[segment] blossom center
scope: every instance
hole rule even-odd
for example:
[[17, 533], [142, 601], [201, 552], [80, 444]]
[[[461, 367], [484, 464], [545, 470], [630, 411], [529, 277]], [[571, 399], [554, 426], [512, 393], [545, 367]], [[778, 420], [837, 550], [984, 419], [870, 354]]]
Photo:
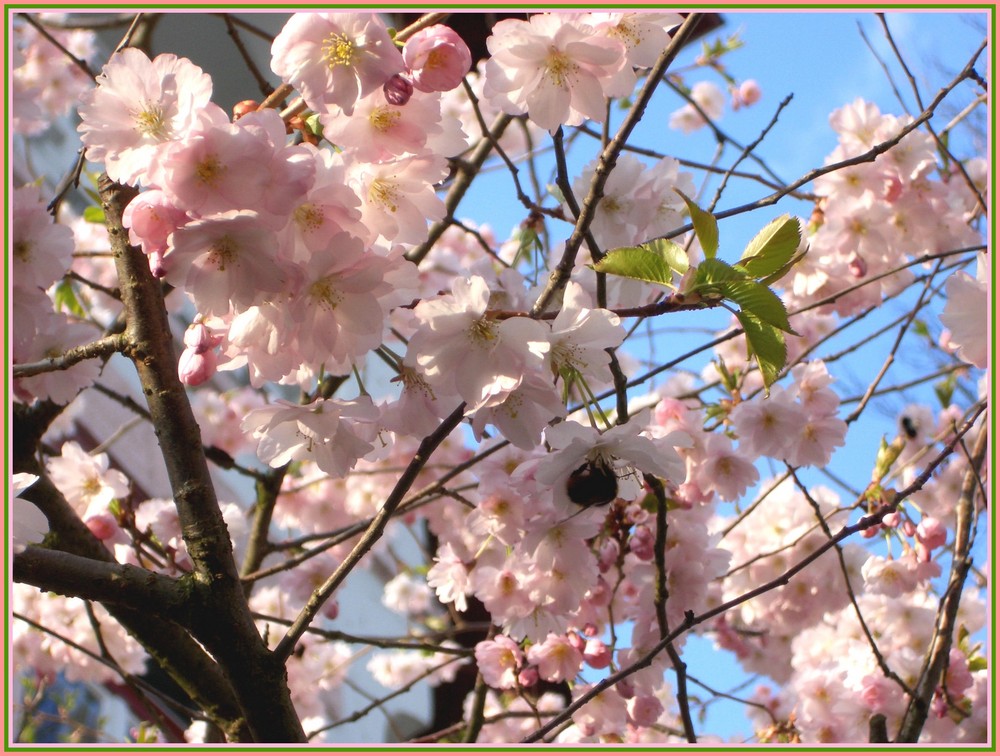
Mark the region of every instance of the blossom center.
[[293, 216], [295, 221], [303, 231], [315, 231], [321, 226], [324, 218], [323, 211], [311, 203], [305, 203], [297, 208], [294, 212]]
[[469, 326], [468, 333], [470, 340], [479, 345], [485, 345], [494, 340], [497, 336], [498, 327], [495, 321], [481, 317]]
[[330, 278], [324, 278], [314, 282], [310, 287], [309, 291], [310, 297], [331, 311], [335, 310], [343, 298], [341, 293], [334, 287], [333, 282]]
[[393, 213], [397, 211], [398, 196], [399, 190], [395, 183], [385, 179], [377, 178], [371, 183], [368, 193], [369, 202], [380, 204], [389, 211]]
[[352, 66], [355, 62], [357, 52], [354, 42], [345, 35], [334, 33], [323, 40], [322, 50], [323, 58], [328, 67], [332, 69], [339, 66]]
[[369, 119], [374, 129], [380, 133], [385, 133], [394, 127], [401, 117], [401, 113], [397, 110], [391, 109], [387, 107], [380, 106], [374, 110], [369, 117]]
[[209, 259], [216, 267], [220, 271], [225, 271], [227, 265], [233, 263], [237, 260], [238, 244], [230, 235], [224, 235], [215, 241], [211, 246], [209, 250]]
[[12, 253], [18, 259], [24, 262], [30, 261], [32, 249], [33, 245], [29, 241], [19, 240], [14, 242]]
[[225, 171], [225, 167], [220, 163], [215, 155], [210, 155], [198, 163], [195, 172], [197, 177], [200, 182], [208, 186], [213, 187], [217, 184], [221, 176]]
[[95, 477], [91, 477], [86, 479], [81, 487], [81, 492], [84, 497], [93, 497], [99, 494], [102, 489], [101, 481]]
[[167, 139], [167, 127], [165, 115], [162, 108], [157, 105], [147, 105], [145, 109], [135, 114], [134, 119], [138, 131], [145, 136], [154, 138], [161, 141]]
[[552, 82], [554, 84], [561, 87], [566, 85], [566, 80], [576, 72], [577, 66], [566, 54], [560, 51], [552, 49], [547, 59], [546, 74]]

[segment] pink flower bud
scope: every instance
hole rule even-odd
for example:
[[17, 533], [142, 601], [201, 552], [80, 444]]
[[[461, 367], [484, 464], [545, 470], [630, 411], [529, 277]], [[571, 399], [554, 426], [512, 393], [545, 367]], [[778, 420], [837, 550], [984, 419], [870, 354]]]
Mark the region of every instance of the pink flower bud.
[[606, 572], [616, 563], [619, 553], [619, 547], [616, 541], [607, 540], [602, 543], [598, 553], [598, 569], [602, 572]]
[[848, 264], [848, 271], [856, 278], [863, 278], [867, 273], [868, 268], [866, 263], [859, 255], [854, 255]]
[[570, 645], [578, 651], [583, 652], [586, 643], [579, 633], [571, 632], [567, 634], [567, 638]]
[[518, 682], [523, 687], [531, 687], [538, 683], [539, 677], [539, 673], [537, 667], [533, 666], [529, 666], [521, 670], [518, 675]]
[[630, 551], [639, 559], [643, 561], [648, 561], [652, 559], [654, 554], [654, 537], [652, 532], [646, 525], [640, 525], [635, 528], [629, 543]]
[[886, 514], [882, 519], [882, 524], [887, 528], [897, 528], [902, 520], [902, 515], [897, 511]]
[[202, 352], [197, 351], [198, 347], [188, 347], [182, 352], [178, 365], [178, 374], [182, 383], [188, 386], [198, 386], [211, 378], [216, 371], [217, 363], [217, 357], [214, 351], [209, 350]]
[[745, 106], [750, 106], [761, 100], [762, 92], [757, 81], [749, 78], [741, 83], [738, 90], [740, 102]]
[[932, 550], [945, 544], [947, 539], [947, 530], [943, 524], [935, 518], [931, 517], [924, 517], [921, 521], [916, 530], [916, 537], [921, 544], [929, 550]]
[[195, 322], [190, 325], [186, 331], [183, 338], [185, 346], [200, 354], [204, 353], [213, 349], [221, 343], [222, 339], [220, 336], [215, 336], [205, 324], [200, 322]]
[[394, 74], [383, 86], [383, 92], [387, 102], [391, 105], [396, 106], [404, 106], [410, 99], [414, 90], [414, 86], [412, 82], [402, 74]]
[[906, 520], [902, 526], [902, 531], [906, 537], [911, 538], [915, 535], [916, 531], [916, 527], [911, 520]]
[[88, 517], [85, 523], [87, 527], [94, 536], [100, 540], [106, 540], [114, 536], [118, 529], [117, 523], [112, 515], [108, 514], [101, 514]]
[[322, 613], [324, 617], [330, 620], [335, 620], [339, 615], [339, 603], [335, 600], [328, 600], [323, 607]]
[[584, 648], [583, 653], [584, 661], [591, 667], [595, 669], [601, 669], [606, 667], [610, 664], [612, 656], [611, 649], [604, 642], [597, 638], [591, 638], [587, 642]]
[[414, 88], [423, 92], [445, 92], [459, 86], [472, 65], [471, 54], [466, 44], [454, 30], [444, 25], [434, 25], [419, 31], [407, 40], [402, 51], [404, 61], [411, 74]]
[[167, 271], [163, 258], [164, 256], [164, 252], [160, 250], [154, 250], [149, 253], [148, 258], [151, 274], [156, 278], [162, 278], [166, 275]]

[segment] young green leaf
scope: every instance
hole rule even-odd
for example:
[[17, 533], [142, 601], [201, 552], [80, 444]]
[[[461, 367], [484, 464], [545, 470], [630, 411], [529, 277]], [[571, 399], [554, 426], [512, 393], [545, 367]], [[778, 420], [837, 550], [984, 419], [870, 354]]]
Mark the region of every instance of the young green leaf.
[[655, 240], [657, 241], [635, 247], [618, 248], [610, 251], [598, 262], [591, 267], [599, 273], [607, 273], [673, 288], [674, 271], [683, 274], [688, 268], [686, 251], [678, 245], [668, 240]]
[[85, 313], [68, 279], [63, 279], [57, 283], [54, 292], [54, 304], [57, 311], [64, 310], [78, 317], [84, 317]]
[[748, 351], [748, 356], [753, 356], [756, 360], [761, 371], [766, 394], [784, 367], [787, 357], [787, 351], [782, 332], [777, 328], [761, 321], [751, 313], [746, 311], [742, 311], [735, 314], [744, 330]]
[[97, 206], [89, 206], [84, 209], [83, 217], [85, 221], [90, 223], [103, 224], [105, 220], [105, 216], [103, 210]]
[[685, 202], [689, 210], [696, 235], [706, 259], [714, 258], [718, 252], [719, 240], [718, 226], [715, 217], [702, 209], [682, 192], [677, 188], [673, 189]]
[[752, 277], [758, 279], [771, 275], [790, 262], [800, 242], [800, 227], [797, 219], [785, 214], [767, 224], [749, 243], [742, 254], [738, 265]]
[[742, 311], [749, 312], [761, 321], [793, 335], [798, 335], [790, 326], [786, 309], [780, 298], [766, 286], [754, 281], [728, 281], [720, 287], [723, 296], [739, 305]]

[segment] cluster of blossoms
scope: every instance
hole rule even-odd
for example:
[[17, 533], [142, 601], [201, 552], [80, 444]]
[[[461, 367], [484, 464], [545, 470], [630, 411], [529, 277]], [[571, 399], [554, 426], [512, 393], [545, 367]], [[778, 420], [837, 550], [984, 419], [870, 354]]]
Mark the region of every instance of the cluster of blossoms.
[[85, 64], [93, 60], [96, 51], [95, 36], [92, 31], [76, 29], [60, 29], [52, 24], [64, 20], [63, 14], [46, 13], [35, 16], [35, 22], [47, 26], [44, 34], [33, 24], [15, 16], [12, 22], [11, 50], [13, 58], [10, 72], [11, 96], [11, 128], [17, 134], [34, 135], [43, 131], [55, 120], [66, 114], [76, 103], [79, 96], [91, 86], [92, 80], [81, 66], [67, 56], [66, 51]]
[[[879, 304], [884, 296], [898, 292], [913, 280], [914, 273], [906, 266], [908, 259], [978, 245], [982, 239], [970, 222], [985, 210], [980, 204], [988, 174], [986, 161], [975, 158], [964, 168], [975, 184], [971, 187], [958, 172], [934, 178], [938, 166], [934, 137], [922, 130], [912, 130], [891, 149], [870, 160], [823, 175], [815, 180], [816, 192], [821, 198], [810, 224], [809, 246], [811, 251], [795, 269], [788, 282], [788, 301], [792, 308], [850, 289], [825, 308], [845, 317]], [[899, 134], [911, 122], [908, 118], [881, 114], [875, 105], [859, 100], [834, 112], [829, 121], [839, 137], [839, 145], [827, 159], [827, 165], [858, 156]], [[881, 276], [878, 286], [855, 287], [860, 281]]]
[[[663, 288], [624, 278], [602, 281], [585, 264], [575, 268], [546, 317], [527, 316], [542, 288], [519, 264], [519, 244], [471, 222], [451, 224], [424, 255], [429, 225], [451, 219], [439, 192], [496, 113], [526, 117], [499, 140], [509, 155], [537, 144], [538, 133], [605, 119], [609, 98], [626, 97], [668, 44], [678, 13], [546, 13], [499, 22], [487, 42], [491, 58], [476, 65], [461, 38], [445, 26], [426, 27], [399, 43], [375, 13], [295, 13], [272, 44], [271, 67], [315, 118], [300, 118], [298, 133], [277, 110], [242, 102], [233, 118], [212, 102], [213, 80], [190, 60], [126, 48], [115, 55], [79, 102], [80, 132], [88, 160], [103, 163], [110, 178], [139, 189], [122, 220], [156, 276], [180, 291], [167, 301], [190, 321], [178, 367], [208, 448], [286, 469], [270, 520], [275, 558], [335, 535], [333, 545], [255, 581], [249, 600], [263, 638], [292, 621], [358, 543], [357, 526], [378, 514], [425, 438], [460, 407], [468, 434], [447, 437], [411, 485], [417, 507], [404, 507], [366, 559], [394, 564], [399, 575], [385, 584], [382, 602], [416, 637], [475, 607], [483, 607], [498, 632], [467, 650], [445, 641], [436, 650], [373, 653], [365, 666], [385, 688], [450, 683], [473, 660], [488, 689], [484, 715], [507, 714], [480, 729], [480, 742], [520, 740], [570, 702], [589, 696], [558, 736], [559, 742], [664, 742], [683, 730], [665, 652], [640, 665], [669, 628], [771, 582], [775, 587], [701, 626], [750, 673], [766, 675], [782, 689], [754, 696], [774, 721], [793, 720], [806, 741], [865, 740], [870, 715], [882, 712], [898, 727], [903, 697], [883, 673], [856, 621], [852, 591], [890, 667], [909, 682], [917, 675], [936, 617], [932, 588], [955, 520], [954, 503], [967, 464], [957, 455], [898, 511], [864, 535], [890, 538], [902, 553], [876, 553], [854, 542], [825, 554], [783, 586], [780, 577], [857, 517], [831, 488], [800, 485], [792, 468], [825, 468], [848, 434], [826, 362], [799, 358], [837, 323], [911, 283], [908, 258], [977, 244], [978, 197], [956, 174], [937, 179], [934, 143], [916, 130], [877, 159], [817, 179], [818, 208], [806, 241], [811, 251], [781, 282], [791, 306], [804, 306], [876, 275], [884, 278], [793, 317], [788, 377], [765, 393], [752, 373], [709, 416], [691, 380], [635, 402], [629, 420], [604, 411], [593, 397], [614, 384], [612, 358], [629, 334], [616, 309], [655, 302]], [[111, 298], [80, 299], [91, 323], [53, 309], [56, 289], [68, 270], [111, 290], [108, 270], [79, 252], [107, 250], [87, 226], [53, 223], [37, 185], [13, 195], [14, 363], [34, 363], [94, 340], [118, 312]], [[107, 456], [68, 441], [46, 461], [46, 473], [79, 517], [119, 561], [179, 577], [193, 567], [173, 501], [140, 498]], [[601, 249], [636, 245], [681, 227], [696, 181], [671, 157], [650, 164], [622, 153], [605, 185], [588, 233]], [[288, 686], [306, 732], [323, 733], [356, 655], [349, 644], [306, 633], [287, 662]], [[987, 682], [980, 651], [969, 643], [955, 648], [934, 706], [945, 711], [924, 733], [931, 739], [983, 739]], [[960, 272], [948, 281], [944, 345], [975, 366], [986, 367], [987, 342], [974, 323], [986, 301], [986, 259], [975, 278]], [[81, 679], [107, 681], [113, 673], [72, 648], [18, 624], [14, 643], [18, 662], [47, 676], [67, 665]], [[899, 132], [907, 123], [860, 101], [833, 114], [840, 143], [828, 163], [855, 156]], [[904, 453], [892, 474], [904, 486], [963, 417], [954, 406], [936, 418], [922, 408], [908, 409]], [[77, 599], [50, 599], [19, 585], [14, 606], [96, 653], [92, 627]], [[16, 399], [67, 403], [99, 376], [96, 360], [16, 380]], [[687, 133], [722, 115], [726, 95], [702, 81], [669, 125]], [[437, 543], [425, 569], [404, 564], [387, 544], [396, 531], [425, 526]], [[123, 670], [141, 672], [145, 658], [139, 645], [101, 610], [102, 641]], [[367, 359], [375, 352], [391, 366], [397, 390], [377, 401], [361, 382]], [[14, 103], [34, 97], [27, 61], [46, 60], [23, 27]], [[248, 513], [229, 502], [221, 506], [238, 560], [248, 537]], [[17, 548], [36, 541], [44, 529], [21, 500]], [[717, 351], [730, 373], [746, 367], [745, 341], [733, 339]], [[251, 387], [219, 392], [210, 385], [218, 372], [245, 370]], [[985, 625], [978, 596], [971, 590], [960, 620], [970, 634]], [[357, 375], [358, 395], [343, 399], [322, 392], [329, 379]], [[593, 697], [593, 679], [633, 665], [635, 674]], [[733, 109], [757, 102], [760, 90], [749, 80], [731, 89]], [[313, 626], [334, 629], [342, 606], [329, 599]], [[595, 160], [571, 184], [577, 200], [588, 194]], [[41, 117], [23, 103], [16, 128], [29, 132]], [[657, 508], [666, 510], [665, 550], [657, 555]], [[762, 481], [760, 468], [784, 461], [789, 475]], [[662, 556], [667, 597], [660, 613], [657, 556]], [[971, 162], [970, 174], [985, 183], [985, 163]], [[569, 697], [540, 690], [563, 685]]]

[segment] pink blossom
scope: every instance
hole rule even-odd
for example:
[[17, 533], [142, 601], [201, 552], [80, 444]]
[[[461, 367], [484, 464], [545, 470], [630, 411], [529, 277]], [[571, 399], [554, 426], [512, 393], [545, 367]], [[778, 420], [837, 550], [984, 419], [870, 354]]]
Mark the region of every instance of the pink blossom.
[[417, 366], [427, 381], [435, 390], [439, 388], [449, 394], [457, 394], [474, 409], [500, 403], [519, 387], [526, 372], [539, 371], [550, 348], [544, 327], [537, 321], [521, 317], [498, 320], [484, 317], [490, 298], [490, 292], [484, 279], [474, 276], [468, 279], [456, 279], [452, 294], [434, 299], [425, 299], [413, 310], [422, 327], [411, 338], [404, 363]]
[[758, 456], [768, 456], [782, 459], [791, 449], [793, 439], [805, 425], [806, 417], [804, 412], [798, 404], [794, 402], [790, 393], [778, 386], [771, 390], [770, 397], [759, 396], [749, 401], [742, 402], [734, 407], [730, 413], [730, 419], [736, 433], [740, 440], [740, 451], [744, 451], [751, 458]]
[[11, 477], [8, 494], [12, 494], [13, 522], [12, 544], [14, 553], [22, 552], [27, 544], [41, 542], [49, 528], [47, 519], [34, 503], [20, 497], [20, 494], [32, 486], [40, 478], [36, 475], [25, 473], [14, 473]]
[[124, 499], [129, 493], [129, 482], [123, 473], [110, 467], [110, 459], [106, 453], [92, 455], [87, 453], [76, 442], [70, 441], [63, 444], [60, 456], [50, 458], [46, 465], [51, 480], [81, 516], [105, 512], [115, 499]]
[[62, 117], [93, 84], [93, 80], [56, 45], [60, 45], [80, 60], [92, 62], [96, 49], [96, 36], [93, 31], [82, 29], [60, 29], [48, 23], [49, 18], [57, 22], [63, 14], [55, 13], [42, 13], [27, 11], [46, 27], [44, 35], [17, 15], [11, 19], [9, 42], [12, 55], [10, 90], [13, 95], [10, 112], [14, 133], [34, 135], [43, 131], [56, 119]]
[[652, 727], [664, 712], [664, 707], [657, 696], [649, 694], [641, 694], [633, 697], [627, 702], [627, 711], [630, 719], [637, 727]]
[[411, 575], [405, 572], [401, 572], [386, 583], [383, 588], [382, 603], [391, 610], [400, 613], [413, 615], [426, 613], [430, 607], [430, 601], [431, 591], [426, 581], [416, 579]]
[[456, 611], [465, 612], [468, 607], [466, 597], [469, 590], [469, 573], [464, 563], [458, 557], [450, 543], [445, 542], [439, 546], [437, 554], [434, 559], [434, 563], [427, 572], [427, 584], [434, 589], [439, 600], [445, 604], [454, 603]]
[[974, 681], [969, 668], [968, 660], [962, 650], [952, 647], [949, 653], [949, 664], [945, 674], [945, 685], [951, 698], [959, 698], [973, 685]]
[[573, 421], [565, 421], [546, 429], [545, 439], [555, 451], [538, 468], [536, 475], [538, 482], [551, 487], [555, 501], [567, 506], [571, 503], [566, 492], [569, 475], [588, 462], [602, 464], [617, 475], [617, 497], [627, 500], [636, 500], [644, 488], [638, 470], [675, 482], [684, 478], [683, 462], [674, 447], [690, 445], [690, 436], [680, 431], [672, 432], [661, 438], [652, 439], [641, 434], [643, 418], [637, 415], [626, 423], [614, 427], [602, 433]]
[[209, 109], [216, 118], [226, 118], [219, 107], [211, 103], [212, 80], [203, 70], [186, 59], [170, 54], [161, 54], [151, 61], [139, 48], [127, 47], [113, 56], [97, 79], [97, 87], [84, 95], [79, 110], [81, 121], [79, 128], [89, 161], [104, 162], [110, 178], [127, 184], [148, 183], [150, 168], [155, 164], [160, 146], [171, 141], [183, 140], [193, 131], [201, 116]]
[[484, 96], [496, 107], [510, 114], [527, 113], [530, 119], [552, 133], [561, 125], [578, 125], [586, 118], [602, 123], [605, 116], [605, 98], [626, 95], [627, 91], [616, 77], [625, 64], [625, 48], [618, 40], [595, 34], [591, 28], [568, 17], [552, 14], [535, 14], [527, 21], [506, 18], [495, 25], [486, 43], [492, 57], [486, 62]]
[[257, 452], [260, 459], [275, 468], [295, 460], [313, 460], [321, 470], [333, 476], [342, 477], [356, 464], [359, 459], [373, 449], [363, 424], [377, 419], [378, 412], [369, 398], [363, 397], [352, 401], [318, 399], [310, 404], [299, 406], [280, 400], [264, 408], [253, 410], [243, 419], [242, 428], [259, 441]]
[[517, 671], [524, 662], [524, 655], [519, 645], [507, 635], [498, 635], [490, 640], [482, 641], [475, 646], [475, 655], [479, 670], [486, 684], [493, 688], [502, 689], [513, 688], [515, 684]]
[[358, 101], [350, 118], [341, 114], [320, 115], [324, 137], [359, 160], [369, 162], [389, 161], [406, 155], [433, 154], [445, 156], [456, 155], [464, 150], [465, 137], [457, 118], [442, 115], [439, 96], [420, 93], [411, 97], [405, 105], [394, 105], [386, 101], [381, 93], [377, 92]]
[[[60, 313], [53, 313], [49, 311], [39, 324], [40, 328], [29, 339], [19, 338], [15, 335], [12, 352], [13, 364], [32, 363], [62, 355], [69, 349], [87, 344], [98, 338], [99, 332], [93, 324], [85, 322], [77, 322]], [[92, 385], [99, 377], [102, 367], [100, 360], [82, 360], [68, 369], [45, 372], [15, 380], [13, 386], [15, 394], [19, 400], [29, 402], [36, 398], [48, 399], [60, 404], [67, 404], [77, 396], [81, 390]]]
[[944, 545], [947, 540], [947, 528], [937, 519], [930, 516], [924, 516], [917, 527], [916, 537], [920, 543], [927, 551], [931, 551]]
[[391, 77], [404, 69], [403, 56], [395, 46], [379, 16], [375, 13], [315, 12], [294, 13], [273, 42], [271, 50], [271, 66], [273, 71], [298, 90], [309, 107], [320, 112], [327, 112], [332, 107], [338, 107], [347, 115], [351, 114], [356, 102], [379, 88]]
[[734, 502], [744, 495], [748, 488], [757, 482], [759, 474], [752, 462], [747, 456], [734, 450], [731, 439], [721, 433], [714, 433], [706, 436], [703, 454], [698, 455], [694, 464], [694, 480], [703, 491], [714, 491], [723, 499]]
[[446, 177], [448, 168], [445, 159], [434, 154], [400, 158], [391, 162], [374, 164], [355, 162], [348, 169], [348, 183], [361, 199], [362, 224], [371, 234], [370, 242], [379, 236], [389, 242], [416, 244], [426, 238], [427, 222], [441, 220], [445, 210], [444, 201], [434, 192], [434, 185]]
[[980, 368], [987, 368], [989, 347], [987, 320], [988, 304], [988, 265], [983, 254], [979, 256], [976, 279], [964, 271], [958, 271], [950, 276], [946, 282], [947, 303], [940, 317], [942, 322], [951, 332], [949, 345], [958, 350], [959, 357]]
[[810, 466], [823, 467], [829, 463], [834, 449], [844, 445], [847, 429], [846, 423], [838, 418], [830, 416], [829, 417], [809, 418], [788, 439], [789, 447], [784, 457], [787, 462], [794, 466]]
[[472, 65], [471, 53], [462, 38], [450, 27], [438, 24], [419, 30], [405, 42], [402, 54], [414, 87], [421, 92], [444, 92], [458, 87]]
[[529, 663], [538, 666], [539, 677], [550, 682], [560, 682], [574, 679], [581, 669], [583, 662], [583, 657], [580, 651], [573, 646], [565, 635], [549, 634], [543, 643], [533, 645], [528, 649], [527, 658]]
[[[157, 271], [154, 267], [154, 254], [162, 262], [162, 256], [167, 252], [169, 235], [193, 219], [184, 211], [178, 208], [168, 199], [162, 190], [154, 189], [137, 194], [124, 210], [122, 218], [123, 225], [129, 229], [129, 239], [131, 244], [141, 246], [144, 253], [150, 256], [151, 270], [157, 275]], [[166, 272], [161, 268], [158, 277]]]
[[290, 314], [298, 325], [300, 353], [303, 361], [318, 364], [329, 361], [331, 370], [349, 370], [351, 364], [382, 342], [384, 323], [390, 307], [410, 298], [404, 281], [412, 278], [413, 265], [400, 257], [386, 258], [367, 251], [362, 241], [342, 233], [332, 238], [327, 247], [316, 252], [302, 267], [302, 283], [299, 291], [289, 302]]
[[281, 291], [287, 279], [287, 270], [277, 259], [277, 237], [254, 212], [231, 212], [222, 215], [190, 223], [172, 233], [169, 238], [170, 249], [164, 259], [167, 282], [185, 290], [191, 296], [199, 312], [205, 315], [226, 316], [232, 308], [238, 312], [259, 303], [268, 295]]
[[14, 286], [22, 289], [47, 288], [65, 274], [70, 267], [74, 245], [73, 233], [69, 227], [56, 222], [46, 209], [46, 204], [41, 195], [41, 186], [29, 185], [14, 190], [12, 201], [12, 234], [10, 255]]
[[719, 87], [712, 82], [702, 81], [693, 85], [690, 94], [691, 99], [697, 104], [701, 112], [689, 102], [673, 112], [670, 116], [668, 124], [670, 128], [677, 129], [685, 133], [690, 133], [708, 124], [705, 117], [711, 121], [717, 120], [722, 116], [725, 103], [725, 96]]

